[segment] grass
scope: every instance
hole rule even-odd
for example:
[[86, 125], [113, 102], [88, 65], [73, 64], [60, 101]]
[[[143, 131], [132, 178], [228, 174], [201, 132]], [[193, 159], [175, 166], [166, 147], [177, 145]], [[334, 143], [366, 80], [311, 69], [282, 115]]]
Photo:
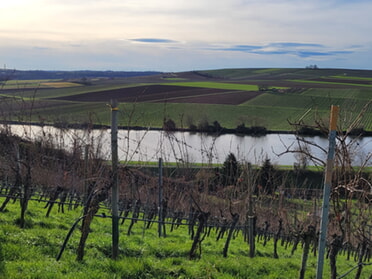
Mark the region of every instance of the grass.
[[[26, 98], [31, 97], [38, 99], [45, 99], [61, 97], [69, 96], [73, 95], [89, 93], [98, 91], [107, 90], [118, 89], [127, 87], [140, 86], [148, 83], [134, 83], [130, 84], [126, 83], [119, 79], [118, 80], [102, 81], [98, 80], [90, 85], [85, 85], [69, 82], [64, 82], [44, 80], [37, 80], [30, 84], [31, 88], [36, 89], [36, 90], [22, 90], [21, 91], [22, 87], [15, 87], [12, 89], [20, 89], [15, 93], [11, 93], [14, 95]], [[0, 93], [2, 89], [10, 89], [5, 86], [15, 86], [17, 83], [17, 81], [6, 81], [4, 88], [0, 88]], [[43, 90], [37, 90], [40, 88], [40, 84], [44, 84]], [[74, 84], [77, 86], [66, 86]], [[20, 81], [21, 83], [25, 81]], [[50, 86], [46, 86], [49, 84]]]
[[214, 70], [202, 71], [200, 72], [214, 77], [241, 80], [241, 79], [250, 78], [258, 74], [260, 75], [263, 74], [278, 74], [291, 72], [296, 70], [294, 69], [290, 69], [270, 68], [250, 68], [246, 69], [226, 69]]
[[82, 86], [82, 84], [80, 84], [73, 82], [67, 82], [59, 80], [52, 80], [46, 79], [48, 80], [10, 80], [5, 82], [2, 88], [3, 89], [17, 89], [21, 90], [28, 89], [51, 88], [60, 88], [73, 87]]
[[[339, 105], [341, 114], [343, 119], [351, 119], [361, 112], [367, 101], [371, 100], [372, 91], [363, 89], [342, 89], [338, 90], [334, 89], [310, 89], [298, 94], [279, 94], [265, 93], [249, 101], [242, 105], [247, 107], [248, 110], [254, 107], [260, 107], [265, 113], [268, 127], [274, 127], [271, 129], [289, 129], [284, 125], [287, 119], [294, 121], [301, 118], [307, 110], [312, 109], [304, 120], [311, 124], [317, 116], [321, 116], [326, 119], [328, 116], [331, 105]], [[366, 130], [372, 130], [372, 124], [370, 120], [372, 117], [372, 109], [371, 105], [363, 117], [361, 122]], [[345, 121], [342, 125], [348, 125]], [[275, 112], [281, 112], [276, 115]]]
[[265, 73], [270, 73], [279, 72], [282, 70], [278, 68], [268, 68], [266, 69], [259, 69], [254, 71], [254, 73], [260, 74]]
[[[147, 123], [143, 126], [162, 127], [164, 117], [170, 118], [176, 123], [177, 127], [183, 127], [187, 128], [190, 121], [196, 126], [202, 121], [206, 121], [210, 124], [217, 120], [223, 127], [229, 127], [234, 128], [238, 125], [244, 122], [248, 126], [264, 126], [274, 130], [290, 130], [290, 126], [287, 121], [289, 109], [283, 108], [268, 109], [268, 107], [251, 105], [251, 106], [214, 105], [196, 104], [185, 104], [169, 103], [165, 104], [147, 103], [140, 103], [136, 104], [121, 104], [120, 107], [123, 114], [119, 116], [120, 124], [125, 125], [129, 118], [129, 114], [133, 112], [131, 116], [133, 121], [132, 124], [141, 126], [141, 123]], [[294, 110], [296, 116], [304, 112], [299, 109], [290, 110], [292, 114]]]
[[[53, 210], [49, 218], [45, 217], [46, 210], [43, 203], [31, 200], [26, 217], [27, 221], [27, 228], [21, 229], [15, 224], [19, 214], [19, 208], [18, 203], [8, 204], [6, 212], [0, 212], [0, 246], [4, 260], [0, 261], [0, 278], [156, 278], [290, 278], [297, 278], [301, 259], [301, 250], [300, 246], [292, 257], [289, 248], [279, 245], [278, 249], [279, 259], [273, 259], [272, 254], [273, 248], [271, 239], [265, 247], [261, 242], [257, 242], [257, 256], [252, 259], [248, 257], [248, 246], [243, 240], [241, 234], [232, 240], [227, 258], [223, 258], [222, 254], [225, 238], [217, 242], [215, 231], [202, 242], [202, 257], [197, 260], [188, 260], [188, 253], [192, 243], [185, 227], [181, 227], [172, 232], [167, 231], [167, 238], [158, 238], [156, 225], [146, 231], [140, 221], [135, 225], [131, 236], [127, 236], [126, 232], [129, 221], [120, 226], [120, 245], [119, 259], [115, 261], [110, 259], [111, 251], [111, 218], [95, 218], [92, 223], [91, 232], [87, 241], [84, 260], [80, 263], [75, 261], [77, 247], [80, 235], [79, 230], [74, 232], [60, 261], [56, 262], [55, 258], [70, 227], [76, 218], [81, 215], [81, 208], [69, 211], [64, 214], [57, 212], [57, 205]], [[344, 255], [339, 255], [338, 268], [340, 274], [347, 271], [356, 264], [352, 261], [346, 261]], [[306, 278], [315, 278], [316, 257], [310, 254]], [[372, 271], [372, 266], [365, 266], [361, 278], [367, 278]], [[329, 268], [327, 262], [324, 267], [325, 278], [329, 278]], [[104, 211], [109, 214], [106, 209], [101, 209], [99, 213]]]
[[56, 80], [11, 80], [7, 81], [3, 84], [2, 89], [21, 89], [36, 88], [40, 88], [42, 83], [47, 83]]
[[188, 80], [186, 78], [182, 78], [172, 77], [163, 77], [163, 80], [170, 81], [183, 81]]
[[363, 77], [351, 76], [345, 75], [341, 75], [343, 76], [329, 76], [332, 78], [344, 79], [351, 80], [355, 80], [368, 81], [372, 81], [372, 78]]
[[[365, 105], [369, 92], [362, 92], [358, 90], [347, 90], [343, 92], [327, 91], [322, 92], [311, 89], [299, 95], [293, 94], [279, 94], [265, 93], [239, 106], [225, 105], [192, 104], [178, 103], [120, 103], [119, 125], [125, 126], [162, 127], [164, 118], [170, 118], [180, 127], [188, 128], [190, 123], [197, 125], [202, 121], [207, 121], [211, 124], [217, 120], [223, 127], [234, 128], [243, 122], [247, 126], [263, 126], [270, 130], [292, 130], [288, 120], [295, 121], [299, 119], [310, 109], [304, 120], [311, 124], [315, 118], [320, 116], [326, 119], [329, 115], [329, 109], [331, 105], [340, 105], [340, 114], [345, 118], [357, 115]], [[60, 102], [58, 106], [47, 107], [40, 109], [34, 109], [34, 121], [38, 121], [38, 115], [44, 115], [46, 119], [54, 120], [58, 118], [73, 123], [89, 122], [92, 118], [96, 124], [110, 124], [110, 112], [105, 103], [84, 103]], [[365, 114], [362, 120], [365, 130], [372, 130], [372, 106]]]
[[348, 86], [363, 87], [367, 87], [371, 88], [372, 86], [372, 84], [368, 84], [352, 83], [337, 82], [323, 81], [317, 81], [307, 80], [303, 80], [299, 79], [301, 80], [289, 80], [292, 82], [310, 83], [319, 84], [328, 84], [339, 85]]
[[348, 99], [353, 100], [353, 99], [366, 101], [371, 100], [372, 91], [368, 89], [361, 89], [357, 88], [359, 89], [310, 89], [304, 92], [301, 96], [306, 95], [306, 96], [310, 96], [316, 98], [320, 98], [318, 97], [330, 99], [337, 98]]
[[40, 83], [40, 85], [55, 88], [64, 88], [68, 87], [83, 86], [82, 84], [71, 82], [64, 82], [54, 81], [52, 82], [44, 82]]

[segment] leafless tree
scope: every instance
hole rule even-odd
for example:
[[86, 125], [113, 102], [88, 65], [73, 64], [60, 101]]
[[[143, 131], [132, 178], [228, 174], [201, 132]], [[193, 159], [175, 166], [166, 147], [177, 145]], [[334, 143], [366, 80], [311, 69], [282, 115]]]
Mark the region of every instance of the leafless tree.
[[[343, 246], [352, 247], [371, 247], [371, 232], [368, 228], [372, 227], [370, 211], [372, 199], [372, 186], [370, 180], [371, 178], [369, 173], [364, 171], [366, 166], [370, 165], [372, 161], [372, 153], [367, 154], [360, 163], [360, 166], [355, 166], [356, 158], [358, 155], [358, 140], [361, 135], [352, 135], [353, 131], [362, 126], [363, 116], [372, 104], [370, 100], [358, 114], [350, 118], [345, 115], [342, 115], [338, 124], [337, 141], [335, 155], [335, 160], [331, 193], [332, 208], [328, 230], [328, 237], [329, 243], [339, 243]], [[315, 165], [325, 167], [326, 161], [318, 156], [313, 151], [315, 148], [326, 156], [327, 150], [314, 142], [296, 133], [297, 142], [291, 145], [287, 146], [285, 151], [279, 155], [287, 153], [299, 154], [300, 158], [310, 161]], [[329, 134], [325, 119], [319, 118], [311, 128], [320, 131], [325, 135]], [[336, 275], [336, 270], [335, 259], [339, 248], [337, 244], [330, 254], [332, 256], [330, 261], [332, 273]], [[297, 123], [290, 123], [295, 127], [297, 132], [303, 127], [310, 127], [301, 121]], [[359, 248], [360, 253], [364, 255], [364, 248]], [[334, 236], [331, 242], [330, 235]]]

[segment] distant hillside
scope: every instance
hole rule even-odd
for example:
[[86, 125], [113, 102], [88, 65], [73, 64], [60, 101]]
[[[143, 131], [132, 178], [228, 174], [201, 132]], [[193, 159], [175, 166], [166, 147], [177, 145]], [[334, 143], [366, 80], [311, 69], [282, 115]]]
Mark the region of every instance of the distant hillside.
[[69, 79], [96, 78], [98, 77], [103, 78], [116, 78], [129, 77], [148, 76], [160, 74], [160, 72], [150, 71], [90, 71], [86, 70], [82, 71], [53, 71], [31, 70], [24, 70], [26, 71], [2, 69], [4, 70], [0, 70], [0, 80], [27, 80], [50, 79]]
[[257, 68], [235, 69], [224, 69], [200, 71], [194, 73], [202, 76], [210, 78], [220, 79], [235, 80], [273, 80], [296, 79], [307, 79], [322, 78], [326, 76], [335, 76], [372, 78], [372, 70], [343, 69], [319, 68], [311, 68], [308, 67], [304, 68]]
[[372, 78], [372, 70], [343, 69], [311, 68], [307, 67], [305, 68], [253, 68], [231, 69], [223, 69], [194, 71], [174, 73], [165, 73], [153, 71], [92, 71], [88, 70], [74, 71], [64, 71], [18, 70], [0, 69], [0, 80], [28, 80], [51, 79], [76, 80], [86, 78], [122, 78], [154, 76], [158, 75], [161, 80], [167, 79], [169, 81], [176, 78], [184, 78], [188, 80], [221, 80], [240, 81], [244, 80], [248, 81], [257, 80], [287, 80], [300, 79], [305, 80], [324, 79], [324, 77], [349, 77]]
[[304, 68], [300, 69], [225, 69], [217, 70], [161, 73], [151, 72], [139, 72], [87, 71], [65, 72], [24, 71], [4, 72], [4, 74], [13, 74], [13, 79], [6, 82], [0, 82], [1, 97], [0, 112], [8, 120], [20, 121], [21, 117], [30, 121], [28, 109], [32, 108], [32, 122], [39, 122], [42, 118], [45, 123], [68, 123], [73, 124], [90, 123], [108, 125], [110, 121], [106, 104], [111, 98], [119, 101], [124, 114], [119, 125], [125, 127], [129, 121], [131, 127], [141, 127], [162, 128], [167, 120], [172, 120], [176, 127], [196, 128], [201, 127], [220, 127], [245, 131], [247, 127], [262, 127], [271, 131], [290, 131], [294, 129], [289, 123], [296, 123], [299, 119], [308, 126], [314, 126], [314, 119], [328, 120], [330, 105], [338, 105], [342, 114], [341, 128], [349, 127], [356, 120], [360, 121], [356, 127], [363, 131], [372, 131], [372, 70], [364, 70]]

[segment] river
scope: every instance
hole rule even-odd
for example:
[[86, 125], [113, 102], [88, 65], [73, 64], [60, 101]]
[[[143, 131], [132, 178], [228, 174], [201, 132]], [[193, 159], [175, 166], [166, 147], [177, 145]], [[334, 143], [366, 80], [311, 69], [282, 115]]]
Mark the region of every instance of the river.
[[[287, 147], [291, 147], [292, 151], [298, 147], [295, 135], [289, 134], [269, 134], [261, 137], [241, 136], [230, 134], [215, 136], [197, 133], [183, 132], [166, 133], [162, 131], [145, 130], [118, 130], [118, 142], [119, 160], [126, 161], [157, 161], [160, 157], [166, 162], [215, 163], [222, 163], [230, 152], [234, 154], [239, 161], [244, 161], [260, 165], [267, 157], [273, 164], [282, 165], [292, 165], [298, 162], [300, 158], [292, 153], [280, 154], [286, 151]], [[110, 159], [111, 151], [111, 129], [95, 129], [90, 132], [77, 129], [58, 129], [51, 126], [42, 126], [9, 125], [12, 133], [30, 140], [48, 140], [53, 142], [57, 147], [69, 150], [74, 146], [84, 146], [90, 143], [103, 159]], [[353, 165], [360, 165], [371, 155], [372, 147], [372, 136], [358, 139], [348, 139], [351, 143], [351, 150], [353, 150]], [[316, 136], [314, 137], [306, 137], [307, 141], [313, 142], [326, 150], [328, 149], [328, 139]], [[324, 160], [326, 156], [325, 152], [317, 148], [311, 148], [311, 153]], [[368, 166], [372, 165], [370, 159]], [[310, 161], [308, 165], [314, 165]]]

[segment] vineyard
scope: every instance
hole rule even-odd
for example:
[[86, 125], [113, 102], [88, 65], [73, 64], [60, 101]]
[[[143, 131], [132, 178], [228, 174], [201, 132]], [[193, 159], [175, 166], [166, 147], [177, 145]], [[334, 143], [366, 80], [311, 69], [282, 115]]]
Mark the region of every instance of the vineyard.
[[[0, 218], [2, 232], [0, 272], [9, 278], [29, 277], [34, 278], [50, 278], [50, 269], [57, 268], [62, 276], [74, 278], [66, 264], [72, 265], [72, 270], [95, 266], [88, 278], [104, 278], [106, 274], [118, 274], [122, 278], [216, 278], [223, 276], [230, 278], [248, 278], [254, 273], [257, 278], [292, 278], [313, 278], [317, 253], [320, 201], [321, 191], [311, 188], [297, 186], [308, 182], [312, 172], [300, 168], [290, 173], [278, 172], [267, 159], [261, 167], [253, 167], [248, 163], [238, 162], [231, 153], [222, 167], [213, 168], [189, 168], [185, 165], [169, 171], [164, 169], [162, 181], [162, 199], [159, 203], [159, 170], [119, 165], [120, 250], [118, 260], [108, 260], [112, 255], [110, 242], [111, 232], [111, 166], [97, 156], [97, 151], [88, 147], [80, 146], [78, 140], [70, 152], [55, 148], [47, 137], [36, 143], [28, 142], [10, 134], [4, 129], [1, 135], [1, 193]], [[336, 173], [328, 236], [326, 273], [333, 278], [340, 278], [350, 272], [354, 278], [371, 278], [371, 198], [369, 190], [370, 173], [349, 170]], [[91, 262], [97, 258], [109, 266]], [[126, 263], [124, 269], [119, 265], [124, 262], [132, 263], [131, 268]], [[268, 266], [275, 265], [279, 262], [279, 270]], [[34, 267], [32, 258], [36, 259]]]
[[[32, 199], [29, 205], [25, 230], [19, 228], [19, 203], [10, 203], [5, 211], [1, 213], [1, 254], [4, 261], [0, 263], [0, 274], [6, 278], [109, 278], [116, 276], [120, 278], [261, 278], [298, 278], [301, 264], [302, 250], [302, 238], [296, 246], [296, 236], [285, 238], [281, 236], [277, 244], [277, 254], [278, 258], [274, 258], [274, 235], [260, 230], [257, 235], [255, 244], [256, 256], [250, 259], [248, 246], [241, 227], [236, 228], [230, 242], [227, 257], [223, 256], [229, 230], [222, 231], [222, 226], [207, 224], [207, 234], [201, 245], [201, 258], [194, 260], [189, 260], [189, 253], [193, 242], [191, 238], [188, 221], [184, 219], [173, 222], [173, 218], [166, 218], [165, 229], [166, 235], [160, 238], [158, 234], [158, 225], [156, 218], [147, 229], [149, 221], [143, 219], [144, 212], [141, 211], [128, 236], [128, 230], [132, 222], [132, 211], [124, 220], [124, 213], [120, 222], [120, 255], [118, 261], [111, 260], [111, 223], [110, 212], [103, 203], [92, 223], [83, 263], [76, 262], [76, 251], [81, 233], [79, 224], [70, 238], [58, 262], [56, 260], [64, 241], [75, 220], [81, 216], [83, 208], [65, 201], [63, 213], [61, 201], [57, 200], [47, 218], [46, 199]], [[355, 252], [350, 253], [348, 258], [347, 250], [343, 249], [337, 256], [337, 265], [340, 275], [350, 272], [345, 278], [355, 278], [358, 266]], [[313, 249], [309, 255], [305, 278], [314, 278], [316, 261]], [[365, 260], [360, 278], [368, 278], [372, 270], [370, 262]], [[330, 269], [327, 258], [324, 274], [325, 278], [329, 278]], [[0, 202], [5, 201], [2, 196]], [[198, 228], [196, 223], [194, 231]]]
[[[165, 74], [125, 79], [85, 78], [74, 80], [5, 81], [1, 83], [0, 108], [2, 122], [0, 136], [0, 278], [296, 278], [315, 278], [320, 248], [323, 172], [327, 164], [326, 160], [316, 157], [313, 147], [324, 153], [328, 151], [302, 136], [301, 131], [315, 131], [327, 137], [328, 133], [329, 106], [339, 105], [341, 113], [337, 125], [334, 167], [330, 173], [331, 191], [324, 262], [324, 278], [372, 278], [372, 179], [370, 170], [372, 153], [356, 154], [356, 139], [372, 130], [371, 75], [370, 71], [289, 69], [237, 69]], [[275, 131], [292, 131], [298, 142], [287, 146], [283, 154], [296, 154], [298, 163], [283, 171], [266, 158], [258, 165], [236, 159], [235, 154], [229, 153], [221, 165], [191, 165], [185, 153], [163, 168], [160, 157], [158, 167], [135, 164], [128, 159], [119, 163], [102, 159], [102, 138], [93, 136], [92, 127], [109, 125], [111, 118], [108, 107], [119, 116], [119, 125], [125, 127], [145, 127], [163, 129], [165, 138], [178, 128], [205, 127], [217, 135], [225, 128], [245, 131], [253, 127]], [[23, 123], [24, 139], [13, 134], [10, 123]], [[118, 252], [114, 248], [114, 224], [119, 221]], [[38, 123], [43, 136], [35, 138], [30, 124]], [[59, 135], [48, 132], [45, 124], [58, 126]], [[170, 152], [189, 143], [173, 141]], [[119, 100], [119, 107], [108, 106], [109, 98]], [[352, 163], [356, 157], [361, 160], [357, 168]], [[128, 158], [140, 149], [128, 150]], [[118, 206], [116, 202], [114, 186], [118, 189]], [[75, 135], [71, 126], [80, 128]], [[117, 205], [120, 216], [115, 215]], [[142, 138], [135, 141], [140, 145]]]

